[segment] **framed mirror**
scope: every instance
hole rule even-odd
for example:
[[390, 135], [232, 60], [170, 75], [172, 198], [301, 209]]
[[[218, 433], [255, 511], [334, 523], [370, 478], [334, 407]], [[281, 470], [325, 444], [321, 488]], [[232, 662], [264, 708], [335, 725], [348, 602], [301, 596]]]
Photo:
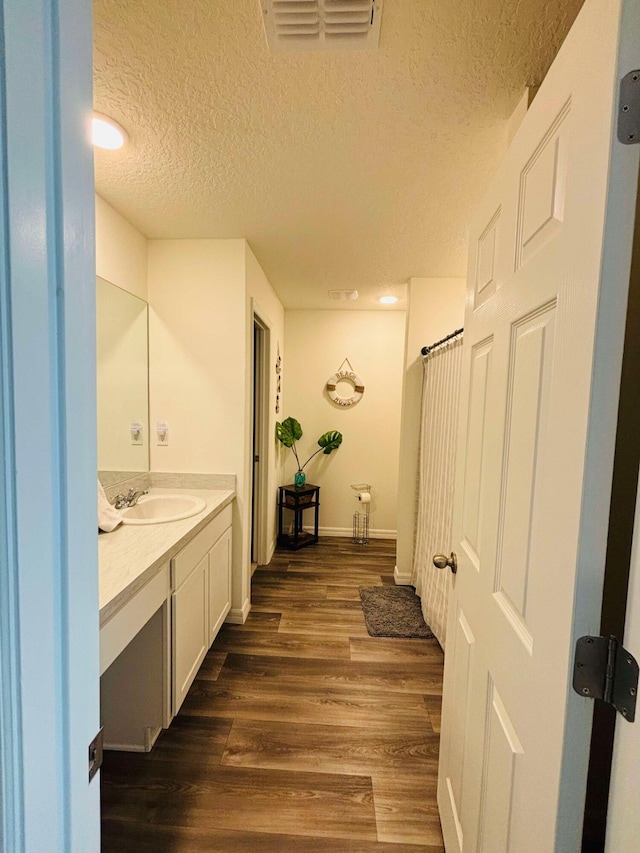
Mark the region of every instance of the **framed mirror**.
[[148, 343], [148, 307], [145, 301], [97, 276], [97, 379], [98, 475], [104, 487], [111, 485], [149, 471]]

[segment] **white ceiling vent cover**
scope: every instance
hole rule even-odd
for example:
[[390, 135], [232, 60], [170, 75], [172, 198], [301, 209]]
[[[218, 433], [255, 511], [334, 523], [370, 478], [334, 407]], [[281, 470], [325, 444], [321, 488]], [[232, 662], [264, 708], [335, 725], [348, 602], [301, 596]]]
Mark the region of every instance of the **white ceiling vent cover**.
[[272, 52], [303, 51], [376, 50], [378, 46], [382, 8], [382, 0], [261, 0], [267, 41]]
[[357, 300], [359, 296], [358, 290], [339, 289], [334, 290], [329, 290], [328, 292], [329, 298], [342, 301], [353, 300]]

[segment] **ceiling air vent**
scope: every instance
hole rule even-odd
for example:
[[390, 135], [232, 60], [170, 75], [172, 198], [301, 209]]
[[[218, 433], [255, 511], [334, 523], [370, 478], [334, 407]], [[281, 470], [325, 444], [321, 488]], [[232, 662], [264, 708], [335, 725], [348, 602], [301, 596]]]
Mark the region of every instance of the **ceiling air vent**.
[[331, 299], [342, 301], [353, 300], [357, 300], [359, 295], [357, 290], [348, 290], [345, 289], [341, 290], [329, 290], [328, 294]]
[[267, 39], [271, 52], [353, 50], [377, 50], [378, 44], [383, 0], [261, 0]]

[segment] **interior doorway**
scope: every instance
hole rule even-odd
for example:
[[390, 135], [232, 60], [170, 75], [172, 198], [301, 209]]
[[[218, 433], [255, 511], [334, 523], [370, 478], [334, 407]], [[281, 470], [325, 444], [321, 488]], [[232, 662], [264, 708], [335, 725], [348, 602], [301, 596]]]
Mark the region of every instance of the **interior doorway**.
[[268, 323], [254, 310], [253, 319], [252, 415], [252, 478], [251, 527], [251, 554], [252, 574], [258, 564], [266, 562], [267, 558], [266, 553], [267, 549], [266, 536], [267, 531], [266, 516], [267, 501], [266, 496], [268, 473], [268, 409], [270, 330]]

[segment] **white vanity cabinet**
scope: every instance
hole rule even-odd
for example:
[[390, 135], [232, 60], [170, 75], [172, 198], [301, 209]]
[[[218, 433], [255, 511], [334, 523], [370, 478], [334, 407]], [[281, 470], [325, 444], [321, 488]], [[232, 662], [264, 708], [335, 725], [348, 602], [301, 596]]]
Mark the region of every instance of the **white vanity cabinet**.
[[[101, 577], [100, 646], [101, 670], [101, 715], [106, 748], [134, 751], [150, 751], [162, 728], [167, 728], [178, 711], [207, 653], [231, 607], [232, 490], [211, 490], [207, 496], [210, 514], [206, 523], [194, 519], [147, 526], [124, 526], [99, 540]], [[198, 525], [196, 534], [190, 531], [189, 524]]]
[[172, 595], [171, 607], [172, 617], [172, 715], [177, 713], [193, 681], [209, 647], [208, 638], [208, 555], [206, 555], [192, 570]]
[[208, 596], [209, 618], [209, 634], [208, 643], [210, 647], [231, 607], [231, 563], [232, 533], [230, 525], [216, 542], [209, 554], [209, 579]]
[[228, 506], [199, 532], [171, 561], [172, 596], [171, 601], [172, 645], [172, 715], [177, 713], [193, 681], [204, 658], [231, 606], [231, 507]]

